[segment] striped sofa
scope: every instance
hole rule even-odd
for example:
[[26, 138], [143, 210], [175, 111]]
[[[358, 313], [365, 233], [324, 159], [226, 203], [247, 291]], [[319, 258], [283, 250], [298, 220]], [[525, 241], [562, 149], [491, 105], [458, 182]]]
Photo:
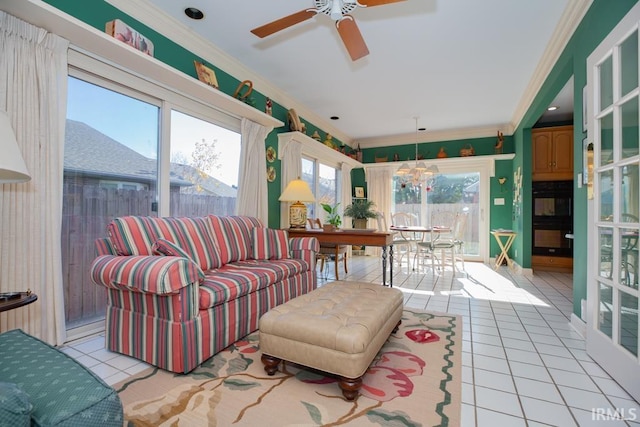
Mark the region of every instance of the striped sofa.
[[98, 255], [91, 265], [91, 278], [94, 283], [105, 287], [107, 292], [106, 332], [106, 347], [110, 350], [131, 356], [172, 372], [187, 373], [224, 348], [257, 329], [259, 317], [271, 308], [317, 288], [315, 261], [319, 246], [316, 238], [288, 238], [286, 231], [268, 229], [256, 218], [245, 216], [210, 216], [197, 218], [162, 218], [135, 216], [115, 218], [107, 227], [108, 237], [96, 241]]

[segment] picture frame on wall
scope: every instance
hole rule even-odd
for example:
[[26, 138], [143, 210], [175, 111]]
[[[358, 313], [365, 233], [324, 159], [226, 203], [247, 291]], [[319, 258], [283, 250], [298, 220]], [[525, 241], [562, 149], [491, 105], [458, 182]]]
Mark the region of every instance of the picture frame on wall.
[[214, 70], [213, 70], [202, 63], [198, 61], [194, 61], [195, 66], [198, 78], [200, 81], [205, 83], [208, 85], [217, 89], [218, 87], [218, 82]]
[[364, 187], [355, 187], [354, 191], [356, 199], [357, 198], [365, 198]]

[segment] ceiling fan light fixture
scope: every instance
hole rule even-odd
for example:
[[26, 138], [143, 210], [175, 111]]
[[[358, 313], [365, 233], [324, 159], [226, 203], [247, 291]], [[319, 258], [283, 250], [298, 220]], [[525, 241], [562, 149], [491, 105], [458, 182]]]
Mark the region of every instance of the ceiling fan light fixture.
[[343, 15], [342, 10], [341, 0], [333, 0], [332, 2], [330, 15], [331, 19], [336, 20], [336, 21], [341, 19]]

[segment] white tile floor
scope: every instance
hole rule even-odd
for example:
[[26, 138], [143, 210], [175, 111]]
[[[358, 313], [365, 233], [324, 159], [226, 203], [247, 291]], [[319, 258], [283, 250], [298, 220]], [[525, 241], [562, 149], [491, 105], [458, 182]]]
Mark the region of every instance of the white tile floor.
[[[640, 425], [640, 406], [586, 354], [584, 340], [569, 324], [572, 308], [572, 275], [555, 273], [539, 273], [533, 276], [513, 275], [505, 266], [497, 273], [484, 264], [466, 262], [465, 267], [467, 275], [446, 271], [440, 275], [433, 275], [429, 269], [409, 273], [406, 266], [394, 269], [394, 286], [405, 292], [405, 306], [430, 310], [457, 313], [463, 316], [462, 425], [479, 427], [538, 426]], [[93, 370], [109, 384], [113, 384], [144, 369], [150, 365], [104, 350], [104, 336], [97, 336], [68, 344], [63, 350]], [[349, 274], [341, 278], [346, 280], [381, 282], [380, 260], [370, 257], [353, 257], [349, 262]], [[333, 263], [324, 269], [328, 276], [319, 280], [320, 284], [333, 280]], [[613, 419], [615, 409], [636, 421]]]

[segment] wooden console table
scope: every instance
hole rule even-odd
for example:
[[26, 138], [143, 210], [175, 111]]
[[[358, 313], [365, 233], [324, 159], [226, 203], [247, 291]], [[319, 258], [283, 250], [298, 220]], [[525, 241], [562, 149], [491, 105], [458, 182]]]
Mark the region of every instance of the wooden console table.
[[382, 247], [382, 285], [387, 286], [386, 274], [387, 272], [387, 247], [389, 247], [389, 286], [393, 287], [393, 239], [396, 232], [373, 232], [364, 230], [350, 229], [341, 229], [334, 231], [328, 231], [312, 229], [287, 229], [290, 237], [316, 237], [320, 243], [371, 246]]

